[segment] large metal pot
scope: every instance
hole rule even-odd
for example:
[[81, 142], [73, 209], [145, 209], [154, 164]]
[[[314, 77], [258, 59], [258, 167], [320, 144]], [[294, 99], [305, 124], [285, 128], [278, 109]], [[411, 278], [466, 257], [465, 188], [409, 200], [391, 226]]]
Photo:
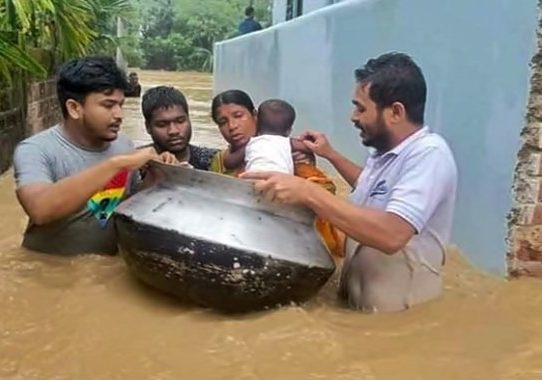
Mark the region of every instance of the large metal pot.
[[254, 193], [252, 185], [245, 181], [207, 172], [152, 162], [150, 169], [159, 174], [162, 179], [159, 184], [134, 195], [119, 206], [115, 214], [115, 223], [121, 252], [131, 272], [144, 282], [187, 301], [228, 312], [243, 312], [303, 301], [314, 295], [327, 281], [335, 269], [334, 264], [313, 226], [314, 214], [306, 208], [279, 205], [261, 201]]

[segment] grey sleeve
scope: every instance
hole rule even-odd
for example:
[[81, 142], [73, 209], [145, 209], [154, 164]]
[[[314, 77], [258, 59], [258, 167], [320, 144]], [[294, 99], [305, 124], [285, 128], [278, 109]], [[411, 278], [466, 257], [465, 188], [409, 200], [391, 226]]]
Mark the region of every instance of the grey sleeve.
[[23, 141], [17, 145], [13, 157], [14, 175], [17, 188], [36, 183], [53, 183], [55, 179], [51, 168], [51, 164], [44, 151], [37, 145], [31, 142]]

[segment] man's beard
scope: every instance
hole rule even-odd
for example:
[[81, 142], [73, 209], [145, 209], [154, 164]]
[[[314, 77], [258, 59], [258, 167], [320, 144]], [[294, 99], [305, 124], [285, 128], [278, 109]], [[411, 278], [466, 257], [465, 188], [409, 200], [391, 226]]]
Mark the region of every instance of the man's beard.
[[369, 129], [366, 128], [365, 125], [359, 123], [355, 123], [356, 128], [367, 133], [368, 130], [374, 134], [365, 140], [362, 136], [362, 144], [368, 147], [373, 147], [379, 152], [384, 152], [388, 150], [391, 144], [391, 136], [382, 118], [382, 115], [380, 114], [377, 119], [374, 126]]

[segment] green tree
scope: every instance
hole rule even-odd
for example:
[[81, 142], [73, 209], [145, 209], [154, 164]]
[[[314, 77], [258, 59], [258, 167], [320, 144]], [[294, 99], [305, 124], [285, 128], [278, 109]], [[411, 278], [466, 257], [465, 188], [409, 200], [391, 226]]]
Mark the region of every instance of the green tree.
[[[213, 59], [213, 43], [235, 36], [237, 32], [237, 26], [244, 16], [244, 8], [250, 3], [244, 0], [177, 0], [173, 2], [169, 0], [151, 0], [144, 4], [140, 4], [142, 15], [142, 37], [141, 44], [146, 68], [170, 69], [174, 67], [180, 70], [192, 70], [211, 71]], [[260, 19], [264, 24], [270, 20], [271, 0], [254, 0], [253, 2], [257, 15], [262, 15]], [[180, 43], [182, 39], [182, 48], [174, 52], [175, 48], [168, 45], [174, 41], [167, 36], [179, 35], [173, 39]], [[168, 53], [163, 53], [159, 49], [163, 49]]]
[[[131, 0], [4, 0], [0, 5], [0, 75], [5, 79], [10, 80], [12, 71], [19, 69], [31, 74], [43, 75], [54, 67], [55, 62], [103, 50], [103, 41], [113, 41], [111, 31], [112, 20], [119, 16], [127, 17], [131, 8]], [[41, 58], [39, 64], [36, 56]], [[43, 58], [49, 55], [49, 60]]]
[[12, 42], [5, 38], [0, 38], [0, 83], [2, 79], [6, 81], [8, 85], [12, 85], [12, 73], [13, 69], [23, 70], [38, 76], [44, 76], [46, 73], [46, 69], [31, 56], [17, 46], [17, 44]]
[[142, 42], [142, 47], [144, 54], [144, 58], [146, 62], [146, 68], [152, 69], [181, 70], [185, 68], [187, 64], [186, 60], [192, 52], [192, 48], [186, 38], [179, 34], [174, 33], [166, 37], [145, 38]]
[[114, 49], [118, 46], [122, 46], [122, 38], [117, 38], [117, 18], [121, 18], [124, 23], [128, 23], [131, 18], [135, 16], [136, 12], [133, 6], [134, 4], [129, 0], [88, 0], [92, 8], [92, 18], [95, 22], [94, 27], [96, 34], [90, 46], [90, 50], [94, 52], [99, 52], [104, 51], [112, 54]]
[[[7, 80], [8, 84], [11, 84], [13, 69], [29, 72], [35, 75], [45, 75], [46, 71], [44, 67], [25, 51], [25, 40], [24, 36], [31, 26], [31, 19], [33, 12], [33, 5], [28, 1], [7, 0], [0, 4], [0, 79]], [[47, 7], [49, 5], [47, 1], [36, 0], [35, 6]]]
[[173, 5], [172, 0], [154, 0], [154, 6], [146, 10], [143, 7], [144, 14], [144, 18], [141, 32], [144, 38], [167, 37], [173, 32], [174, 14], [175, 10]]

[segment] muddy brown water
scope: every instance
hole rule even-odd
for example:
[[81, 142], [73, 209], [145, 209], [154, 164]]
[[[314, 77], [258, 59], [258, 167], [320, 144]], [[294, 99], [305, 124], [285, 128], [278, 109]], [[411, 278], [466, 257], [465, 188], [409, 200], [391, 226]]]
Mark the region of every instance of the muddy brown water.
[[[239, 317], [223, 316], [201, 309], [180, 306], [175, 300], [142, 286], [129, 275], [121, 258], [90, 255], [72, 258], [50, 256], [25, 251], [19, 246], [26, 219], [14, 196], [12, 175], [9, 171], [0, 180], [0, 379], [296, 379], [390, 380], [475, 379], [542, 379], [542, 281], [527, 279], [510, 282], [481, 273], [471, 267], [456, 250], [452, 249], [445, 273], [445, 293], [440, 299], [404, 312], [389, 314], [365, 315], [339, 307], [335, 300], [336, 280], [330, 281], [318, 295], [307, 304]], [[194, 142], [219, 147], [222, 143], [208, 116], [211, 78], [204, 74], [148, 72], [142, 71], [140, 75], [144, 87], [165, 83], [180, 87], [188, 94], [194, 127]], [[139, 113], [139, 99], [129, 99], [124, 131], [138, 142], [148, 142]]]

